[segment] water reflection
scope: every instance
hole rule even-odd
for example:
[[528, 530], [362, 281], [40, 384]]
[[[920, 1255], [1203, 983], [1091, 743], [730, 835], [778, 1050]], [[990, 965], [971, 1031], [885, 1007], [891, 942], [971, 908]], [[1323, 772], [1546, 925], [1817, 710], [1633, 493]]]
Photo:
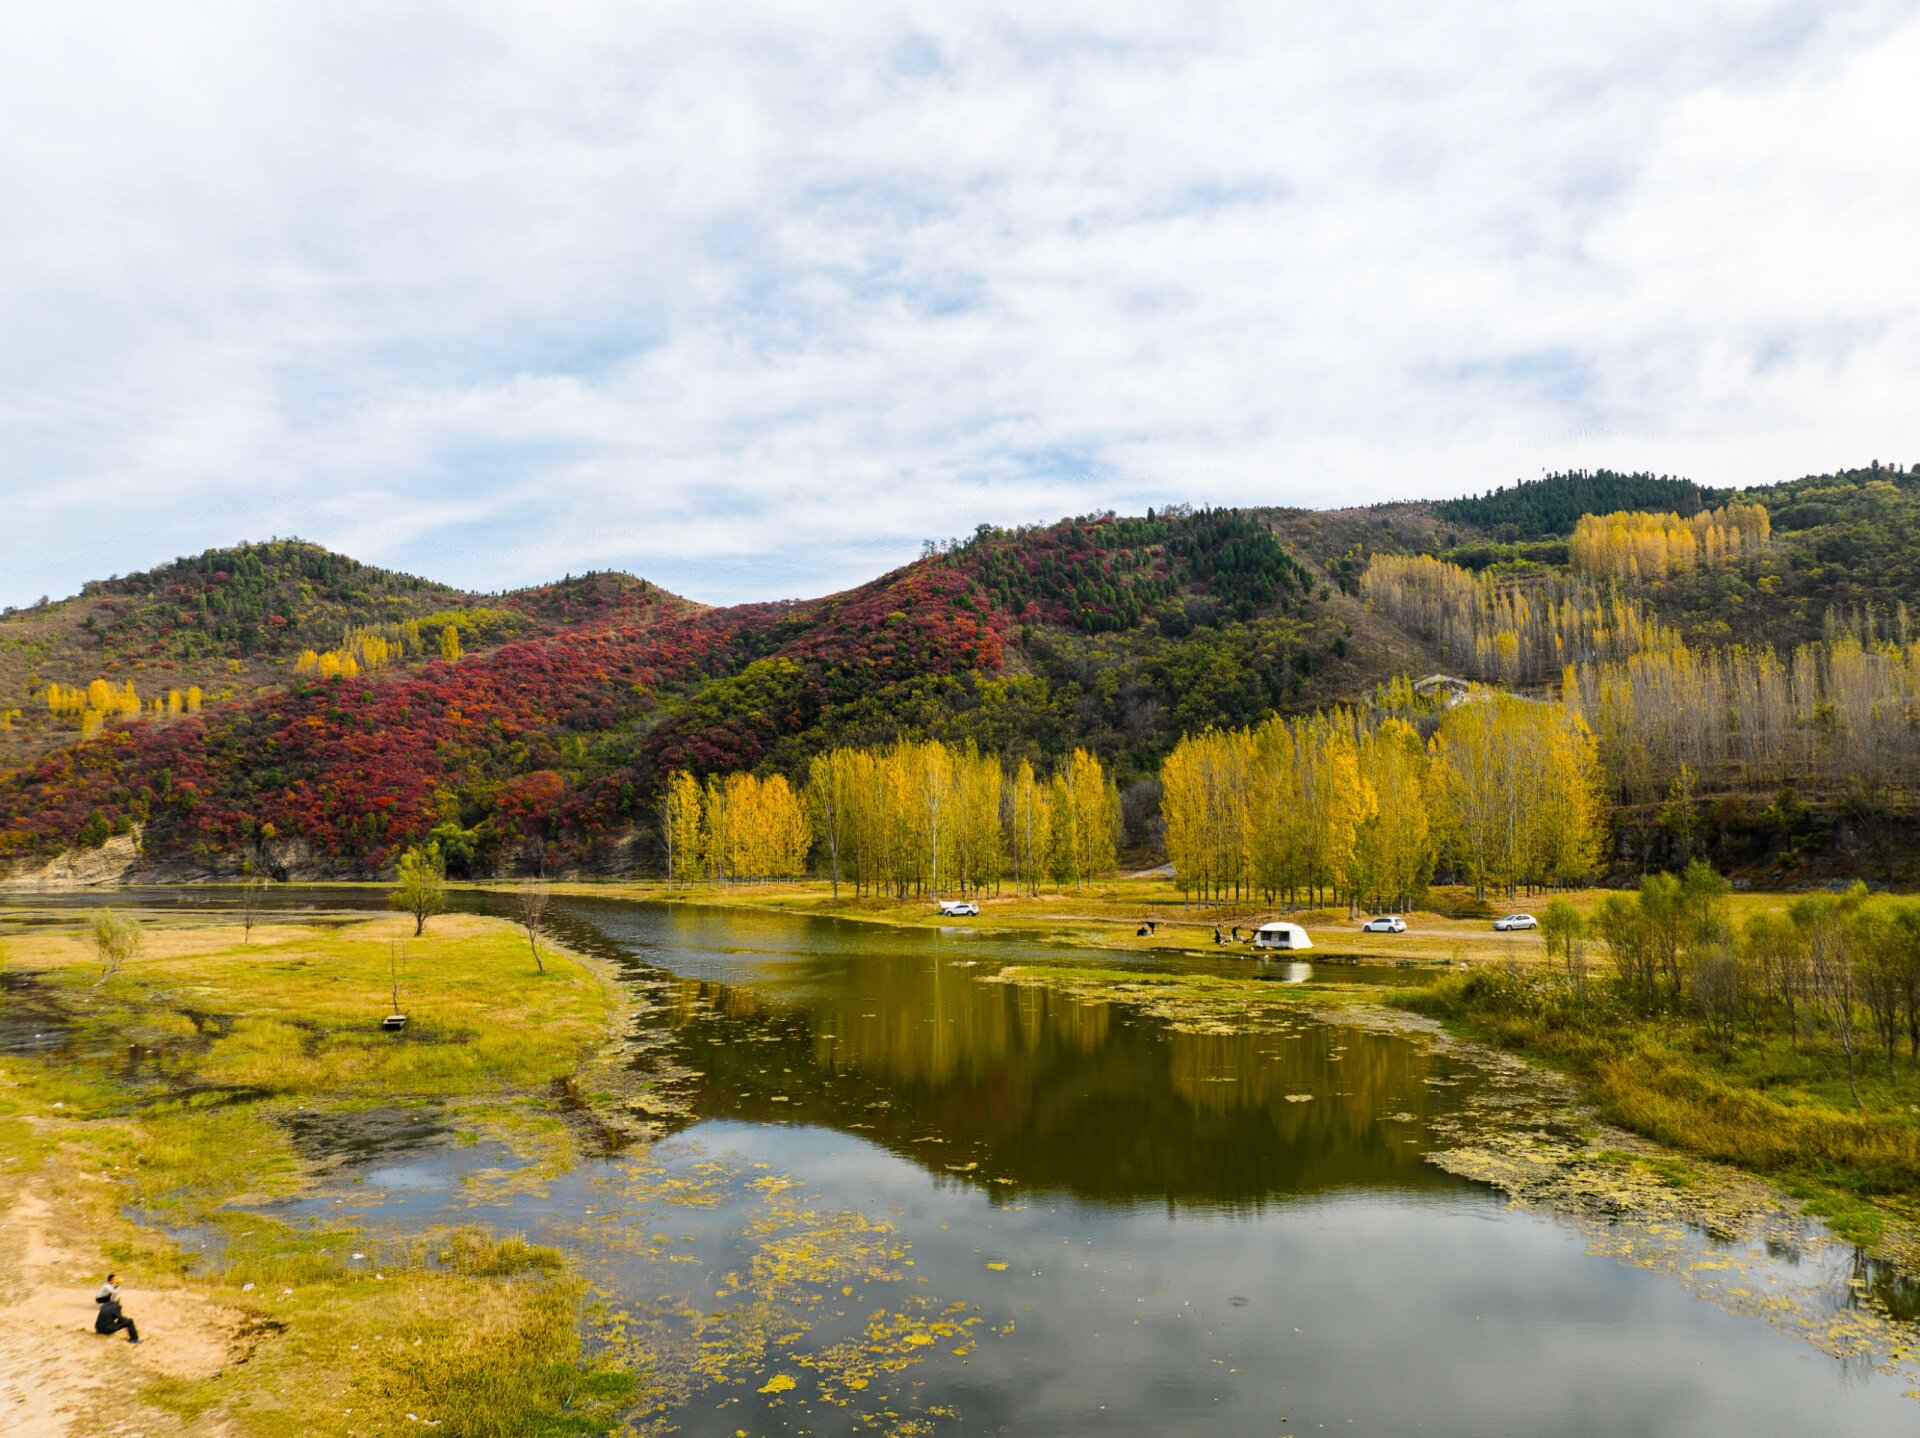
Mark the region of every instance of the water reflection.
[[1437, 1061], [1404, 1040], [1328, 1027], [1303, 1017], [1272, 1033], [1171, 1033], [1105, 1003], [1084, 1001], [1046, 988], [992, 983], [917, 956], [890, 956], [840, 973], [832, 986], [802, 976], [774, 986], [776, 997], [711, 980], [683, 979], [673, 985], [670, 1021], [681, 1042], [678, 1059], [701, 1073], [694, 1101], [699, 1115], [810, 1123], [859, 1133], [934, 1170], [1007, 1193], [1041, 1188], [1109, 1202], [1238, 1207], [1354, 1187], [1436, 1191], [1461, 1185], [1421, 1159], [1427, 1114], [1456, 1102], [1456, 1090], [1430, 1087]]
[[30, 1056], [55, 1053], [65, 1046], [70, 1036], [71, 1022], [42, 990], [31, 975], [18, 972], [0, 971], [0, 1055]]

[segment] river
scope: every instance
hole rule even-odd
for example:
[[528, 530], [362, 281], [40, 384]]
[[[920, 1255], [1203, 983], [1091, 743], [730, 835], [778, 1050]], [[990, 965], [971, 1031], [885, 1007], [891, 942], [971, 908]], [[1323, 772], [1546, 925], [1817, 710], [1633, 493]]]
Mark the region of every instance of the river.
[[[681, 1106], [654, 1141], [532, 1173], [503, 1145], [418, 1113], [379, 1116], [333, 1145], [336, 1160], [317, 1191], [273, 1210], [294, 1222], [355, 1221], [405, 1234], [436, 1223], [480, 1223], [564, 1248], [596, 1286], [599, 1339], [648, 1356], [660, 1397], [642, 1419], [655, 1430], [712, 1438], [783, 1433], [1128, 1434], [1808, 1435], [1920, 1433], [1912, 1380], [1793, 1337], [1797, 1321], [1709, 1299], [1580, 1220], [1529, 1208], [1429, 1161], [1491, 1078], [1472, 1059], [1411, 1036], [1321, 1019], [1308, 1004], [1256, 1032], [1178, 1023], [1047, 987], [997, 981], [1003, 966], [1064, 955], [1016, 938], [571, 897], [553, 900], [558, 938], [616, 961], [650, 1006], [634, 1039], [635, 1062], [666, 1077]], [[1738, 1261], [1740, 1278], [1840, 1314], [1861, 1303], [1863, 1266], [1838, 1244], [1740, 1254], [1704, 1231], [1667, 1235], [1688, 1269]], [[277, 904], [326, 914], [367, 903], [361, 892], [309, 890], [276, 894]], [[223, 902], [214, 892], [124, 894], [115, 900], [186, 912]], [[91, 896], [19, 899], [18, 909], [100, 903]], [[430, 1003], [431, 972], [413, 972], [407, 989]]]

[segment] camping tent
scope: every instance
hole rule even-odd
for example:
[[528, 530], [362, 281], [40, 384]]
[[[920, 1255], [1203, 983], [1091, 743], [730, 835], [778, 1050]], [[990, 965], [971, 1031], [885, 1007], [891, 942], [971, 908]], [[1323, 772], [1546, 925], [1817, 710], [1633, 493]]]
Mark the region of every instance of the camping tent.
[[1311, 939], [1303, 927], [1289, 922], [1277, 921], [1261, 925], [1256, 931], [1252, 945], [1257, 949], [1307, 950], [1313, 947]]

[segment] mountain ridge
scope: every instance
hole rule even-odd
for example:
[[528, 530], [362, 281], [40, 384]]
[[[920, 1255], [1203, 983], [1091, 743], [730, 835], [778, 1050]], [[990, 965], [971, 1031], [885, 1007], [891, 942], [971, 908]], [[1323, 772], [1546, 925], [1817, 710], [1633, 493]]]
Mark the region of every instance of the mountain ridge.
[[[1129, 792], [1130, 837], [1149, 843], [1155, 767], [1180, 735], [1365, 696], [1396, 675], [1449, 669], [1449, 653], [1364, 596], [1362, 579], [1376, 555], [1424, 556], [1506, 587], [1565, 573], [1571, 523], [1617, 500], [1763, 498], [1776, 512], [1773, 546], [1740, 566], [1707, 566], [1632, 587], [1631, 599], [1692, 643], [1815, 637], [1843, 611], [1892, 629], [1920, 584], [1920, 473], [1878, 466], [1739, 491], [1706, 490], [1669, 477], [1576, 472], [1461, 499], [1339, 509], [1169, 510], [976, 532], [853, 588], [814, 599], [702, 606], [629, 574], [601, 572], [486, 596], [363, 564], [299, 540], [235, 546], [89, 585], [76, 597], [0, 618], [0, 712], [19, 711], [0, 739], [0, 860], [22, 870], [138, 832], [141, 863], [158, 874], [233, 873], [243, 864], [337, 878], [380, 872], [403, 844], [438, 834], [459, 867], [477, 873], [539, 865], [588, 871], [646, 867], [659, 777], [671, 768], [799, 771], [820, 748], [923, 735], [1048, 764], [1080, 745], [1102, 754]], [[75, 693], [92, 679], [147, 706], [77, 720], [45, 705], [46, 685]], [[160, 691], [193, 676], [206, 704], [191, 715]]]

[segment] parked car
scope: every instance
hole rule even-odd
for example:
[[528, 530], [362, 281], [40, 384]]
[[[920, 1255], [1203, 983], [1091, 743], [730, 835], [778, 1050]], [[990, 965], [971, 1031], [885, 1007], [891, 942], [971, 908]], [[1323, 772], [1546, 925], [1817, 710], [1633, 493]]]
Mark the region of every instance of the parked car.
[[1534, 929], [1538, 927], [1537, 921], [1531, 914], [1517, 913], [1507, 915], [1494, 921], [1493, 930], [1500, 932], [1505, 932]]
[[1390, 933], [1405, 933], [1407, 927], [1404, 919], [1396, 915], [1381, 915], [1369, 919], [1361, 927], [1363, 932]]
[[978, 916], [980, 910], [978, 904], [970, 901], [940, 901], [939, 912], [942, 917], [963, 917]]

